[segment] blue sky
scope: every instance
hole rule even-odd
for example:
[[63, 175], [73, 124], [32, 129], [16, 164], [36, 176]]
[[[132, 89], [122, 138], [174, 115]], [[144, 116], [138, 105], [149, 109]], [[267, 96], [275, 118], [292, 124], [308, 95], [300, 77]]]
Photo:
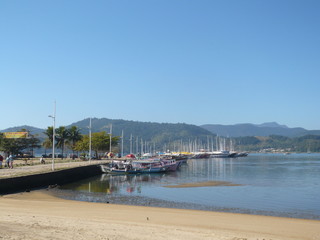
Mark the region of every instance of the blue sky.
[[150, 122], [185, 123], [198, 125], [211, 123], [222, 124], [277, 122], [292, 127], [303, 127], [307, 129], [320, 129], [320, 13], [320, 1], [302, 0], [198, 0], [103, 0], [99, 1], [65, 0], [48, 1], [37, 0], [0, 0], [0, 56], [1, 106], [0, 129], [16, 126], [27, 125], [44, 128], [52, 125], [52, 119], [47, 116], [53, 113], [54, 100], [56, 103], [56, 122], [58, 126], [70, 124], [88, 117], [119, 119]]

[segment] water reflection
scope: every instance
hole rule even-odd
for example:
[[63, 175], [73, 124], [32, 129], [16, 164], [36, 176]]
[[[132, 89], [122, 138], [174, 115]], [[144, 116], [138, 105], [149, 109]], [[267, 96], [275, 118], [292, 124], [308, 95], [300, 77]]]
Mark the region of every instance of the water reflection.
[[[102, 174], [99, 178], [95, 177], [78, 182], [62, 186], [61, 189], [72, 189], [77, 191], [99, 193], [114, 194], [126, 192], [127, 193], [138, 193], [138, 194], [142, 192], [142, 186], [154, 183], [155, 184], [159, 184], [164, 176], [169, 174], [161, 173], [157, 174], [156, 172], [152, 174], [132, 174], [118, 175]], [[171, 177], [175, 176], [175, 174], [171, 174]]]
[[229, 176], [233, 175], [234, 170], [233, 166], [235, 159], [217, 158], [212, 158], [210, 159], [205, 160], [193, 159], [188, 161], [188, 165], [184, 171], [183, 175], [185, 175], [189, 178], [192, 178], [193, 181], [206, 181], [226, 179]]
[[[172, 173], [128, 175], [109, 175], [105, 174], [61, 187], [64, 197], [84, 201], [92, 201], [138, 205], [162, 206], [169, 207], [210, 210], [229, 209], [234, 212], [259, 213], [283, 216], [291, 216], [315, 219], [320, 219], [320, 186], [319, 182], [320, 166], [320, 154], [311, 154], [307, 155], [299, 154], [282, 155], [262, 154], [256, 155], [252, 154], [245, 158], [228, 159], [224, 158], [200, 159], [190, 159], [187, 164], [181, 166], [180, 170]], [[163, 186], [205, 182], [209, 181], [224, 181], [242, 185], [243, 186], [183, 188], [167, 188]]]
[[[141, 193], [141, 189], [143, 184], [146, 183], [159, 182], [164, 175], [165, 174], [147, 174], [129, 175], [131, 174], [125, 175], [120, 175], [116, 176], [107, 174], [102, 174], [100, 180], [101, 183], [102, 181], [102, 188], [97, 188], [96, 187], [95, 192], [102, 192], [113, 193], [120, 192], [121, 189], [126, 191], [128, 193], [132, 193], [134, 192]], [[104, 191], [104, 189], [107, 189], [107, 191]]]

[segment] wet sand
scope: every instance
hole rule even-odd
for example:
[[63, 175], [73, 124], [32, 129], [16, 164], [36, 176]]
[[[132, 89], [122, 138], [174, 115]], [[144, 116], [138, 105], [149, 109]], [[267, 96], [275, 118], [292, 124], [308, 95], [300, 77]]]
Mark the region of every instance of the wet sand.
[[111, 240], [120, 239], [179, 239], [184, 240], [189, 239], [242, 240], [294, 240], [320, 240], [320, 221], [274, 217], [202, 211], [133, 206], [118, 205], [99, 203], [82, 202], [60, 199], [51, 195], [49, 191], [43, 190], [24, 193], [0, 196], [0, 233], [1, 239], [98, 239], [107, 239]]

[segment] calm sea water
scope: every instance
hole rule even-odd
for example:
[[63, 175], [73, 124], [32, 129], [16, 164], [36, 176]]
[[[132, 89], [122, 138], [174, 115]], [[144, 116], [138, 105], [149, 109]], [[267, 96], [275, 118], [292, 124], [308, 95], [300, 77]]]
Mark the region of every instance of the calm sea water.
[[[176, 172], [161, 174], [151, 174], [116, 176], [104, 175], [98, 176], [63, 186], [55, 193], [64, 198], [85, 201], [101, 202], [123, 204], [205, 210], [280, 216], [299, 218], [316, 219], [320, 220], [320, 154], [291, 154], [287, 155], [277, 154], [251, 154], [247, 157], [231, 159], [225, 158], [197, 159], [190, 160]], [[164, 186], [187, 183], [204, 182], [209, 181], [226, 181], [237, 184], [242, 186], [228, 186], [181, 188], [168, 188]]]

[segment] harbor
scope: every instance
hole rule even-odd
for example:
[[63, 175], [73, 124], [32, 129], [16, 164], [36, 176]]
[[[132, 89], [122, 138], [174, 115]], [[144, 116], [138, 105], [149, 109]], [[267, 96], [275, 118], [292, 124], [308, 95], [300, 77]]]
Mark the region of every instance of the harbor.
[[320, 154], [251, 154], [244, 158], [220, 158], [190, 159], [179, 167], [177, 171], [154, 173], [103, 174], [62, 186], [56, 191], [59, 196], [75, 200], [86, 201], [107, 202], [116, 204], [137, 205], [143, 205], [147, 202], [149, 206], [178, 208], [228, 212], [310, 219], [320, 219], [318, 174], [320, 170]]

